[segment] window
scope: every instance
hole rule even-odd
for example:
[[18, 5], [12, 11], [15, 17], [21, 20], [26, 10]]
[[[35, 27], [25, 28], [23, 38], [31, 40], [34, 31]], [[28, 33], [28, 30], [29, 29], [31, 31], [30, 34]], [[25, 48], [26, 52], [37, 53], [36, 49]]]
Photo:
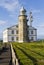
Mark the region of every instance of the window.
[[16, 34], [18, 34], [18, 30], [16, 30]]
[[15, 26], [18, 28], [18, 25]]
[[23, 19], [24, 22], [27, 20]]
[[18, 37], [16, 37], [16, 40], [18, 40]]
[[31, 41], [32, 40], [35, 38], [31, 37]]
[[33, 34], [33, 31], [31, 31], [31, 34]]
[[14, 30], [12, 30], [12, 34], [14, 34]]
[[14, 37], [12, 37], [12, 41], [14, 41]]

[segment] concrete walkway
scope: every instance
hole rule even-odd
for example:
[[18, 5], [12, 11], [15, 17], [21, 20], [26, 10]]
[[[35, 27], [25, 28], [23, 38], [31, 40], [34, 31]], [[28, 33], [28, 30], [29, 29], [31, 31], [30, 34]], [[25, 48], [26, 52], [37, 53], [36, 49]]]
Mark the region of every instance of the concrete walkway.
[[0, 52], [0, 65], [12, 65], [11, 57], [11, 53], [10, 46], [9, 45], [5, 45], [7, 46], [3, 48]]

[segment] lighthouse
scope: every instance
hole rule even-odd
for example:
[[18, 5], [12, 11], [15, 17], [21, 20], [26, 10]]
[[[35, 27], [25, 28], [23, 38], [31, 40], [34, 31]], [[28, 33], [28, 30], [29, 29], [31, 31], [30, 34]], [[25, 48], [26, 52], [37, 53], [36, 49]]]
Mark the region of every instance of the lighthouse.
[[[29, 20], [27, 18], [26, 9], [23, 7], [22, 6], [19, 12], [18, 20], [18, 24], [12, 26], [8, 28], [3, 31], [3, 42], [20, 42], [18, 43], [29, 42], [36, 41], [37, 39], [37, 29], [36, 28], [32, 26], [33, 19], [32, 12], [30, 12], [30, 19]], [[30, 22], [30, 25], [28, 25], [28, 21]]]
[[27, 30], [28, 27], [27, 22], [28, 22], [27, 18], [26, 11], [24, 7], [23, 6], [20, 10], [19, 21], [19, 42], [27, 42], [28, 40], [27, 41], [28, 36], [27, 34], [28, 30], [27, 32], [28, 28]]

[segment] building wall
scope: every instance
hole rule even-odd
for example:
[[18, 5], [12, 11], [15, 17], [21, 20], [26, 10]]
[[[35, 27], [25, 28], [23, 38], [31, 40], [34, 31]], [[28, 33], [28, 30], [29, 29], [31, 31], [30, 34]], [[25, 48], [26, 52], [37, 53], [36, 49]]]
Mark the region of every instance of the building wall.
[[[16, 27], [15, 30], [12, 26], [12, 28], [5, 30], [4, 29], [3, 36], [3, 42], [18, 42], [17, 37], [18, 39], [18, 34], [17, 33], [18, 29]], [[13, 35], [12, 32], [12, 31], [14, 31]], [[11, 39], [14, 38], [14, 40]]]
[[[20, 35], [15, 32], [19, 30], [16, 28], [14, 29], [8, 29], [4, 30], [3, 35], [3, 42], [19, 42], [19, 38], [18, 37], [18, 35]], [[29, 40], [31, 41], [36, 41], [37, 39], [37, 30], [33, 29], [29, 29]], [[22, 36], [23, 32], [21, 30], [22, 34], [19, 36], [23, 38]], [[14, 34], [12, 34], [12, 30], [14, 30]], [[14, 39], [15, 40], [12, 40], [12, 36]], [[30, 32], [33, 31], [33, 34]], [[21, 42], [22, 42], [22, 38], [20, 41]], [[32, 39], [33, 36], [33, 40]], [[25, 32], [24, 33], [25, 35]], [[18, 41], [17, 39], [18, 38]]]
[[[37, 40], [37, 36], [32, 36], [29, 36], [29, 40], [31, 41], [38, 41]], [[32, 37], [33, 37], [33, 40], [32, 39]]]
[[8, 42], [8, 30], [6, 29], [3, 33], [3, 42]]
[[[19, 29], [15, 28], [6, 29], [6, 30], [4, 30], [4, 32], [3, 32], [3, 42], [19, 42], [19, 38], [18, 37], [19, 37], [19, 35], [20, 35], [21, 39], [20, 39], [20, 42], [23, 42], [23, 38], [22, 35], [24, 35], [25, 34], [25, 31], [23, 33], [21, 29], [19, 34], [15, 32], [20, 30]], [[29, 39], [30, 41], [36, 41], [37, 40], [37, 30], [36, 29], [32, 29], [31, 28], [29, 29]], [[12, 30], [14, 30], [14, 34], [12, 34]], [[12, 40], [12, 37], [14, 38], [14, 40]], [[33, 34], [30, 32], [33, 31]], [[32, 37], [33, 37], [33, 40], [32, 40]], [[20, 28], [23, 27], [21, 26]], [[18, 41], [17, 38], [18, 38]], [[21, 35], [20, 35], [21, 34]], [[27, 37], [27, 36], [26, 37]]]
[[[33, 29], [30, 29], [29, 32], [29, 40], [31, 41], [36, 41], [37, 39], [37, 30]], [[31, 33], [33, 30], [33, 34]], [[33, 40], [32, 39], [33, 36]]]
[[[8, 31], [8, 35], [13, 36], [11, 35], [15, 36], [13, 35], [16, 35], [16, 30], [14, 29], [10, 29]], [[12, 34], [12, 30], [14, 31], [14, 34], [13, 34]]]
[[[8, 38], [9, 40], [7, 41], [12, 42], [19, 42], [16, 40], [16, 36], [8, 36]], [[12, 40], [12, 37], [14, 37], [14, 40]]]
[[[18, 40], [16, 39], [18, 36], [19, 35], [15, 32], [19, 30], [15, 29], [12, 29], [8, 31], [8, 41], [11, 42], [18, 42]], [[12, 31], [14, 31], [14, 34], [12, 34]], [[14, 39], [15, 40], [12, 40], [12, 36]]]

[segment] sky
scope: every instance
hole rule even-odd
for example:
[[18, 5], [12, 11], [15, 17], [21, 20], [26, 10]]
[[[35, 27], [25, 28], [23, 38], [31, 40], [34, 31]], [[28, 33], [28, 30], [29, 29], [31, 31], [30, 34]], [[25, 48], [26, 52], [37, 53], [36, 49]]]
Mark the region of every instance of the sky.
[[[37, 30], [37, 38], [44, 38], [44, 0], [0, 0], [0, 38], [4, 37], [3, 36], [3, 33], [4, 29], [5, 29], [12, 26], [17, 24], [18, 22], [18, 17], [20, 12], [19, 12], [21, 7], [24, 6], [25, 10], [26, 8], [28, 19], [29, 19], [29, 15], [30, 11], [32, 11], [33, 19], [33, 21], [32, 26], [36, 28]], [[28, 20], [28, 25], [29, 23], [29, 22]]]

